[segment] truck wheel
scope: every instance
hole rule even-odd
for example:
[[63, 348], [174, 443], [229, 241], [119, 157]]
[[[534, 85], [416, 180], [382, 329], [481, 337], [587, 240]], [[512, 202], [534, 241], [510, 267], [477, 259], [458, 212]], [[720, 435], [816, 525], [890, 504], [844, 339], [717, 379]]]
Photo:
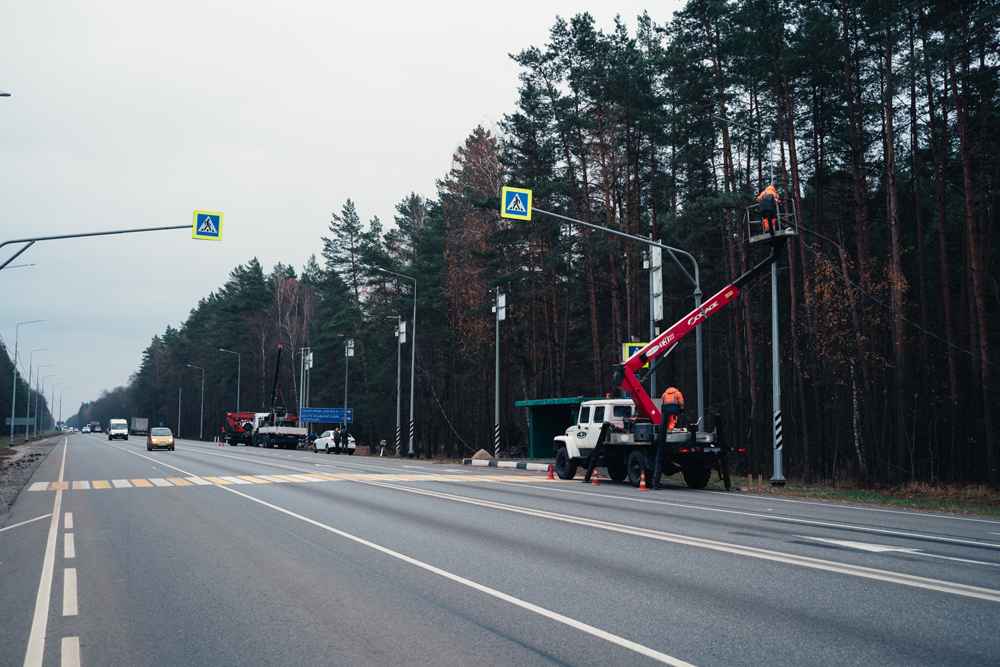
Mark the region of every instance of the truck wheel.
[[577, 465], [573, 464], [565, 447], [560, 447], [556, 454], [554, 467], [556, 473], [560, 479], [567, 480], [573, 479], [577, 471]]
[[685, 466], [682, 471], [685, 482], [689, 488], [702, 489], [707, 485], [711, 477], [711, 469], [705, 467], [699, 462]]
[[642, 472], [645, 471], [647, 488], [652, 486], [653, 480], [653, 471], [645, 467], [646, 465], [646, 456], [642, 449], [636, 448], [629, 453], [627, 464], [627, 473], [629, 481], [633, 487], [639, 488], [642, 476]]
[[628, 474], [628, 468], [626, 464], [622, 462], [616, 461], [608, 465], [607, 469], [609, 477], [614, 481], [619, 482], [625, 480]]

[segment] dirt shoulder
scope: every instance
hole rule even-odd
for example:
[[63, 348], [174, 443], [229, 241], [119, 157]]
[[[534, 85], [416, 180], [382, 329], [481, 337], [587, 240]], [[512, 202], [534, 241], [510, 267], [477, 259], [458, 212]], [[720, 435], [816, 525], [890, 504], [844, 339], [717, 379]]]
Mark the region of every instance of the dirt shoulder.
[[54, 436], [48, 438], [11, 447], [6, 447], [0, 450], [0, 517], [7, 514], [22, 489], [42, 462], [48, 455], [59, 441], [62, 436]]

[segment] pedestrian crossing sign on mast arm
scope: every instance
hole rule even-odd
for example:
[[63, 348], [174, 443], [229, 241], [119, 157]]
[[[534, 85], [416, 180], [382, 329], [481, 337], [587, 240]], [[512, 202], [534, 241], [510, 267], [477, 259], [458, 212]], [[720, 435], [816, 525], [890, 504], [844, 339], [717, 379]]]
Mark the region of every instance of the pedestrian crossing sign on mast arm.
[[222, 212], [212, 212], [195, 210], [192, 231], [192, 236], [195, 239], [210, 240], [221, 240], [223, 216]]
[[522, 189], [507, 187], [502, 188], [502, 206], [501, 215], [505, 218], [517, 219], [530, 221], [532, 208], [532, 191], [527, 189]]

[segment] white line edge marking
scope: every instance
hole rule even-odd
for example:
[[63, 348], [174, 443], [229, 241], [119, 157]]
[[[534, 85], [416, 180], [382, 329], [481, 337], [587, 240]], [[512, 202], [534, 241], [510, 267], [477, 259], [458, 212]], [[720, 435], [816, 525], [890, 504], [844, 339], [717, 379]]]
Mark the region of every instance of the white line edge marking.
[[73, 530], [73, 512], [64, 512], [64, 530]]
[[64, 559], [70, 559], [75, 558], [75, 544], [74, 533], [64, 533]]
[[743, 555], [777, 562], [883, 581], [992, 601], [1000, 603], [1000, 591], [872, 568], [839, 563], [831, 561], [686, 536], [577, 517], [499, 503], [465, 498], [444, 493], [368, 480], [356, 480], [361, 483], [475, 505], [607, 530], [615, 532], [718, 551], [735, 555]]
[[[44, 648], [51, 596], [51, 588], [57, 539], [62, 496], [62, 491], [58, 490], [55, 497], [51, 523], [44, 556], [42, 570], [28, 643], [24, 661], [24, 667], [41, 667], [44, 654]], [[63, 480], [68, 442], [68, 438], [63, 438], [63, 455], [58, 482]]]
[[53, 516], [49, 513], [38, 517], [2, 528], [0, 528], [0, 532], [8, 530], [31, 523], [37, 521]]
[[77, 581], [77, 572], [76, 568], [65, 568], [64, 575], [63, 616], [74, 616], [78, 614]]
[[[909, 547], [896, 547], [888, 545], [881, 545], [858, 543], [849, 541], [837, 540], [801, 535], [796, 537], [842, 547], [883, 555], [900, 554], [926, 557], [987, 566], [1000, 567], [1000, 563], [982, 561], [941, 555], [926, 552], [920, 549]], [[865, 548], [870, 546], [876, 549]]]
[[61, 667], [80, 667], [80, 644], [79, 637], [75, 636], [73, 637], [63, 637], [61, 644]]
[[674, 667], [693, 667], [691, 664], [584, 623], [506, 594], [379, 545], [262, 500], [257, 499], [227, 486], [219, 487], [237, 495], [313, 525], [443, 577], [479, 591], [591, 635], [615, 644]]

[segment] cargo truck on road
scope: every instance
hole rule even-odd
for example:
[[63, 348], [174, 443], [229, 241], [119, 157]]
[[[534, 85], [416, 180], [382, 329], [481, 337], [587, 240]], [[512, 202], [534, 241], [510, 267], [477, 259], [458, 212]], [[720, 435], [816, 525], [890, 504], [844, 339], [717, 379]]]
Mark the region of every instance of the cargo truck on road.
[[298, 416], [287, 414], [284, 408], [275, 405], [277, 394], [282, 345], [278, 345], [270, 406], [270, 411], [253, 414], [252, 445], [270, 448], [276, 446], [287, 449], [294, 449], [305, 442], [308, 436], [308, 429], [299, 425]]
[[131, 422], [130, 435], [148, 435], [148, 418], [143, 418], [133, 417]]

